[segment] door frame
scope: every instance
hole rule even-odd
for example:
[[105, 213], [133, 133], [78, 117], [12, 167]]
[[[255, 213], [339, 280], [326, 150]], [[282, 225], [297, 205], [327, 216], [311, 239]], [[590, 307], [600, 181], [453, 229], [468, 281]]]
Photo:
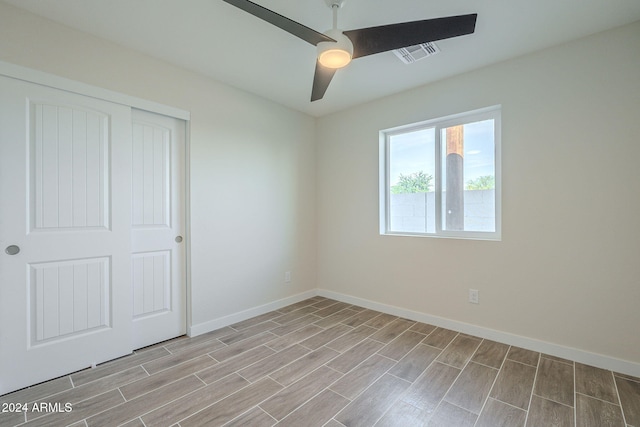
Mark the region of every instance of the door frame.
[[110, 102], [171, 117], [185, 121], [184, 191], [185, 215], [184, 221], [185, 233], [185, 265], [186, 307], [186, 333], [191, 337], [192, 317], [191, 264], [190, 181], [190, 141], [191, 115], [189, 111], [98, 87], [51, 74], [41, 71], [9, 63], [4, 61], [0, 61], [0, 75], [61, 90]]

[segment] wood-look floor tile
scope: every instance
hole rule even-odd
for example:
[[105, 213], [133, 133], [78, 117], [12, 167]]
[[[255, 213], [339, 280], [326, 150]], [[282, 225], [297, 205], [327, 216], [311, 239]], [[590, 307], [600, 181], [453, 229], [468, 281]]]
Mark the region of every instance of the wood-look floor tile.
[[434, 362], [409, 388], [401, 398], [401, 400], [424, 411], [428, 414], [432, 414], [445, 395], [461, 372], [459, 369], [438, 362]]
[[426, 425], [426, 421], [428, 418], [422, 410], [402, 401], [396, 401], [386, 413], [376, 422], [375, 427], [421, 427]]
[[517, 347], [512, 346], [509, 351], [506, 358], [512, 360], [532, 366], [537, 367], [540, 353], [525, 349]]
[[460, 374], [445, 397], [445, 400], [470, 411], [474, 413], [479, 414], [499, 371], [470, 361]]
[[241, 376], [251, 382], [254, 382], [271, 373], [283, 367], [289, 363], [309, 353], [310, 350], [299, 345], [294, 345], [263, 359], [237, 372], [241, 375]]
[[436, 326], [419, 322], [415, 323], [409, 330], [414, 331], [422, 334], [427, 335], [431, 334], [436, 328]]
[[629, 375], [616, 372], [613, 372], [614, 376], [630, 380], [637, 382], [640, 382], [640, 377], [637, 377]]
[[528, 414], [526, 427], [574, 427], [574, 411], [572, 407], [568, 406], [534, 395], [532, 398]]
[[[273, 313], [279, 312], [284, 314], [298, 310], [306, 307], [313, 306], [317, 309], [316, 305], [318, 302], [318, 300], [308, 299], [287, 306], [279, 309]], [[329, 305], [335, 303], [335, 301], [331, 300], [324, 301]]]
[[314, 324], [323, 328], [327, 328], [332, 326], [343, 321], [352, 317], [358, 313], [358, 312], [349, 308], [346, 308], [336, 313], [316, 321]]
[[[73, 404], [101, 394], [108, 390], [112, 390], [135, 381], [149, 377], [142, 367], [137, 366], [98, 380], [65, 391], [54, 395], [43, 398], [38, 402], [60, 404], [63, 406], [68, 403]], [[30, 412], [26, 414], [28, 421], [43, 414]]]
[[177, 351], [171, 355], [148, 362], [142, 365], [147, 372], [151, 375], [185, 362], [189, 360], [206, 354], [221, 348], [226, 347], [224, 344], [216, 340], [202, 342], [194, 346], [191, 346]]
[[552, 360], [565, 363], [573, 366], [574, 362], [570, 360], [547, 354], [542, 353], [541, 356], [543, 358], [551, 359]]
[[327, 317], [336, 313], [350, 306], [348, 304], [341, 302], [336, 302], [336, 303], [332, 305], [317, 311], [314, 314], [321, 317]]
[[478, 415], [444, 401], [443, 401], [438, 407], [427, 424], [430, 427], [473, 427], [478, 419]]
[[307, 306], [288, 313], [275, 318], [270, 321], [275, 322], [281, 325], [285, 325], [296, 321], [309, 315], [313, 313], [317, 317], [322, 317], [316, 314], [318, 310], [311, 306]]
[[394, 320], [399, 318], [396, 316], [385, 313], [378, 314], [379, 315], [364, 323], [364, 325], [377, 329], [381, 329]]
[[489, 398], [476, 423], [476, 427], [524, 427], [526, 419], [527, 412], [518, 408], [509, 405], [491, 398]]
[[269, 427], [274, 425], [276, 421], [264, 411], [257, 407], [255, 407], [250, 410], [234, 420], [227, 424], [225, 424], [225, 427]]
[[375, 333], [377, 330], [368, 326], [361, 325], [338, 338], [326, 344], [326, 346], [340, 352], [342, 352], [352, 347]]
[[465, 335], [459, 334], [452, 341], [444, 350], [437, 359], [440, 362], [462, 369], [473, 355], [480, 344], [482, 340], [478, 338], [470, 337]]
[[640, 426], [640, 382], [615, 376], [615, 379], [617, 386], [624, 415], [627, 423], [633, 426]]
[[576, 393], [576, 427], [625, 427], [622, 412], [620, 406], [578, 393]]
[[310, 349], [315, 350], [355, 329], [342, 324], [338, 324], [303, 341], [300, 344]]
[[325, 308], [334, 304], [338, 301], [330, 299], [329, 299], [324, 299], [317, 302], [315, 302], [312, 304], [311, 305], [319, 310]]
[[176, 427], [194, 425], [271, 426], [280, 421], [282, 425], [323, 425], [329, 427], [356, 425], [398, 426], [447, 425], [507, 426], [522, 425], [525, 413], [528, 426], [574, 426], [588, 426], [640, 427], [640, 378], [595, 368], [557, 357], [486, 340], [322, 297], [313, 298], [193, 338], [182, 336], [137, 350], [131, 355], [39, 385], [0, 397], [0, 402], [38, 402], [74, 405], [71, 413], [0, 414], [0, 426], [33, 425], [84, 427], [118, 425], [125, 427], [159, 426]]
[[230, 325], [230, 327], [238, 331], [257, 325], [257, 324], [272, 320], [275, 318], [282, 316], [282, 314], [276, 311], [272, 311], [267, 313]]
[[317, 321], [323, 319], [319, 317], [312, 314], [309, 314], [294, 321], [284, 325], [271, 329], [270, 332], [275, 334], [281, 337], [289, 334], [303, 327], [311, 324]]
[[282, 427], [288, 426], [295, 427], [305, 426], [306, 427], [319, 427], [325, 425], [332, 417], [349, 403], [347, 399], [329, 390], [325, 390], [294, 411], [275, 425]]
[[345, 374], [382, 348], [384, 344], [370, 339], [366, 339], [350, 349], [346, 351], [329, 362], [327, 366]]
[[363, 324], [381, 314], [380, 312], [372, 310], [366, 309], [347, 319], [342, 322], [342, 323], [348, 326], [354, 327], [354, 328]]
[[319, 393], [335, 381], [342, 376], [337, 372], [322, 365], [321, 367], [282, 390], [264, 402], [260, 404], [261, 408], [277, 420], [281, 420], [294, 410]]
[[390, 371], [390, 373], [401, 378], [411, 382], [415, 381], [440, 354], [442, 350], [422, 344], [419, 344], [397, 363]]
[[184, 427], [219, 426], [237, 417], [277, 392], [283, 387], [267, 377], [266, 378], [250, 385], [214, 404], [181, 421], [179, 426]]
[[396, 338], [416, 323], [405, 319], [396, 319], [384, 327], [379, 330], [371, 336], [371, 340], [372, 339], [379, 341], [386, 344], [390, 342]]
[[457, 332], [443, 328], [438, 327], [430, 334], [423, 340], [423, 343], [437, 348], [442, 349], [446, 348], [450, 343], [458, 334]]
[[256, 347], [260, 346], [269, 342], [277, 337], [276, 335], [269, 332], [265, 332], [250, 338], [230, 345], [224, 348], [215, 351], [208, 354], [217, 360], [221, 362], [239, 355]]
[[271, 374], [270, 377], [282, 385], [287, 386], [291, 384], [332, 359], [339, 355], [339, 353], [331, 349], [322, 346], [320, 349], [313, 351]]
[[353, 399], [373, 383], [393, 366], [395, 362], [385, 357], [378, 355], [373, 355], [333, 384], [330, 389], [349, 399]]
[[[120, 426], [121, 427], [146, 427], [142, 420], [139, 418], [137, 418]], [[69, 426], [70, 427], [86, 427], [86, 424], [82, 421], [76, 426], [77, 425]]]
[[407, 353], [413, 349], [424, 339], [424, 335], [413, 331], [407, 330], [395, 339], [387, 344], [384, 348], [381, 349], [379, 353], [384, 356], [398, 361], [408, 354]]
[[509, 349], [508, 345], [484, 339], [480, 345], [471, 360], [478, 363], [498, 369], [501, 367]]
[[4, 395], [0, 397], [0, 404], [9, 403], [18, 403], [33, 402], [41, 400], [45, 397], [71, 389], [73, 386], [69, 376], [65, 376], [27, 388], [26, 388]]
[[188, 350], [190, 347], [202, 345], [207, 342], [216, 342], [218, 338], [228, 335], [237, 331], [229, 327], [224, 327], [219, 329], [202, 334], [195, 337], [187, 337], [184, 339], [166, 344], [162, 346], [167, 350], [172, 353]]
[[99, 365], [95, 368], [84, 370], [71, 375], [71, 379], [75, 387], [113, 374], [148, 362], [171, 354], [164, 348], [160, 347], [155, 349], [139, 353], [129, 356], [121, 358]]
[[[0, 427], [12, 427], [25, 422], [26, 420], [24, 412], [2, 412], [0, 415]], [[15, 401], [10, 403], [16, 403]], [[10, 402], [5, 402], [8, 403]]]
[[350, 309], [359, 312], [367, 310], [366, 308], [352, 304], [347, 307]]
[[188, 394], [178, 399], [148, 413], [142, 416], [142, 419], [147, 426], [160, 427], [169, 427], [228, 396], [249, 385], [250, 383], [236, 374], [232, 374], [207, 386], [196, 392]]
[[536, 371], [534, 367], [510, 360], [506, 360], [501, 370], [491, 391], [491, 397], [527, 411], [531, 397]]
[[237, 357], [232, 358], [204, 370], [197, 373], [197, 376], [203, 381], [208, 384], [216, 381], [236, 371], [244, 368], [275, 353], [275, 351], [270, 349], [265, 346], [260, 346], [243, 353]]
[[574, 405], [574, 371], [573, 367], [562, 362], [546, 358], [542, 358], [539, 365], [534, 390], [534, 394], [547, 399], [573, 407]]
[[102, 394], [73, 405], [73, 411], [66, 413], [53, 413], [33, 420], [26, 423], [25, 426], [32, 427], [55, 427], [72, 424], [94, 414], [100, 413], [123, 403], [124, 399], [116, 389]]
[[579, 363], [575, 363], [575, 373], [576, 393], [580, 393], [616, 404], [619, 404], [613, 377], [613, 372], [591, 366], [586, 365]]
[[388, 374], [385, 374], [367, 389], [339, 413], [334, 418], [347, 426], [354, 427], [362, 426], [365, 427], [372, 426], [391, 406], [395, 402], [399, 395], [409, 387], [410, 383]]
[[144, 378], [121, 387], [120, 390], [126, 400], [130, 400], [182, 378], [186, 377], [218, 363], [218, 362], [206, 355], [187, 361], [181, 364]]
[[305, 339], [325, 330], [315, 325], [307, 325], [286, 335], [282, 336], [273, 340], [266, 344], [270, 348], [279, 351], [284, 349]]
[[255, 336], [259, 335], [264, 332], [275, 328], [280, 325], [272, 321], [268, 321], [261, 323], [242, 330], [243, 331], [234, 332], [224, 337], [218, 338], [219, 341], [227, 345], [239, 342]]
[[196, 377], [192, 375], [140, 396], [92, 417], [86, 419], [88, 427], [104, 427], [117, 426], [140, 416], [154, 409], [162, 406], [168, 403], [205, 386], [205, 384]]

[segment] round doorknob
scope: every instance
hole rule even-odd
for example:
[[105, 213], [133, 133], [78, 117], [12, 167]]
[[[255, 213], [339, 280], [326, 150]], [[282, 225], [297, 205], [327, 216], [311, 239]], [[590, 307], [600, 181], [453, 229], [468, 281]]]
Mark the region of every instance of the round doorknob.
[[183, 241], [183, 237], [182, 236], [178, 236], [175, 238], [175, 242], [180, 243]]
[[15, 255], [19, 253], [20, 251], [20, 250], [19, 246], [15, 245], [10, 245], [5, 249], [5, 253], [6, 253], [9, 255]]

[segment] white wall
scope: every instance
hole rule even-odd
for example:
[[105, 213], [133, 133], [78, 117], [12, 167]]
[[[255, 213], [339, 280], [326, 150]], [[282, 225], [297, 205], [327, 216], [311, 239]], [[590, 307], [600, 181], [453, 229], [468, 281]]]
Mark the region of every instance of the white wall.
[[[0, 60], [28, 67], [141, 98], [191, 111], [191, 229], [193, 325], [203, 330], [220, 318], [314, 289], [315, 285], [315, 170], [314, 147], [315, 121], [310, 117], [163, 62], [40, 18], [0, 2]], [[284, 285], [284, 273], [287, 269], [292, 272], [292, 284]]]
[[[326, 290], [520, 336], [640, 364], [640, 97], [640, 23], [635, 24], [475, 71], [322, 118], [318, 122], [318, 287]], [[503, 223], [501, 242], [382, 236], [378, 232], [378, 130], [462, 112], [502, 104]], [[468, 288], [480, 289], [480, 305], [468, 304]]]

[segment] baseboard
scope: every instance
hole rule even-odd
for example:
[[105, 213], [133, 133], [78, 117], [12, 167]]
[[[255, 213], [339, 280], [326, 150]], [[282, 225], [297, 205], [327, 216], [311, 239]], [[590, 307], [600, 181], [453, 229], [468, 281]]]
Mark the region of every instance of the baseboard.
[[390, 314], [412, 320], [430, 324], [475, 336], [511, 345], [546, 354], [571, 360], [588, 365], [593, 366], [636, 377], [640, 377], [640, 364], [608, 356], [530, 338], [488, 328], [431, 315], [340, 293], [323, 289], [317, 289], [316, 295]]
[[298, 294], [262, 305], [229, 315], [191, 326], [186, 333], [191, 337], [194, 337], [241, 321], [267, 313], [318, 295], [316, 289]]

